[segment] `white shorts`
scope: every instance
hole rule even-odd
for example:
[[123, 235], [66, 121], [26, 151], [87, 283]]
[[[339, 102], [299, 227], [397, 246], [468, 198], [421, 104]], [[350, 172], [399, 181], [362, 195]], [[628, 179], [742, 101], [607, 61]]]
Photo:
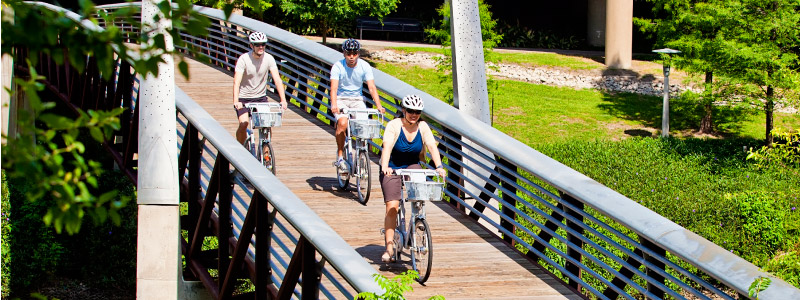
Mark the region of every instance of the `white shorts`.
[[[338, 97], [337, 100], [338, 107], [340, 111], [344, 108], [355, 109], [367, 109], [366, 105], [362, 97], [352, 98], [354, 97]], [[355, 114], [350, 114], [351, 118], [358, 119], [365, 119], [368, 115], [365, 113], [357, 113]], [[333, 114], [338, 122], [338, 119], [346, 116], [346, 114]]]

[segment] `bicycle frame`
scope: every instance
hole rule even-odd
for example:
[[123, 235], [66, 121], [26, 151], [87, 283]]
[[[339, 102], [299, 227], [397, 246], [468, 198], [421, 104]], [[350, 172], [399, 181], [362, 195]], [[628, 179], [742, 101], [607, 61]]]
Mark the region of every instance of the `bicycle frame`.
[[[269, 112], [273, 113], [277, 110], [278, 111], [282, 110], [280, 104], [271, 102], [258, 102], [256, 103], [248, 103], [244, 106], [249, 109], [248, 115], [250, 123], [250, 127], [247, 131], [247, 137], [245, 141], [245, 147], [267, 168], [274, 174], [276, 174], [275, 159], [274, 151], [271, 144], [271, 126], [280, 126], [281, 112], [274, 116], [270, 123], [266, 124], [261, 124], [262, 120], [258, 122], [253, 118], [258, 109], [266, 109], [262, 112]], [[258, 143], [254, 139], [254, 131], [258, 130]]]
[[[348, 119], [348, 125], [345, 131], [345, 140], [343, 158], [346, 165], [346, 171], [342, 171], [340, 166], [337, 169], [337, 180], [339, 184], [339, 188], [345, 190], [349, 189], [349, 181], [351, 176], [356, 178], [356, 184], [359, 202], [365, 205], [369, 198], [371, 186], [371, 170], [369, 164], [369, 137], [374, 138], [375, 130], [366, 130], [362, 127], [359, 127], [359, 132], [354, 135], [352, 131], [354, 119], [349, 118], [351, 114], [365, 114], [367, 119], [359, 118], [358, 121], [371, 120], [370, 115], [380, 115], [379, 111], [375, 109], [351, 109], [345, 108], [341, 111]], [[374, 127], [369, 127], [369, 129], [374, 129]], [[381, 120], [384, 118], [380, 116]]]

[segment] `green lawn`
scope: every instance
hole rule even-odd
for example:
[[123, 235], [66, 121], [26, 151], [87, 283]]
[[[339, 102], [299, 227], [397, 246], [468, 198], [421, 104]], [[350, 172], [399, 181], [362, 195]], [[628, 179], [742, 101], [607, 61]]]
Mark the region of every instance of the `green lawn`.
[[[610, 93], [587, 89], [579, 90], [570, 88], [554, 87], [509, 80], [496, 80], [497, 89], [490, 88], [490, 99], [495, 127], [532, 146], [572, 140], [617, 140], [636, 135], [657, 135], [661, 127], [662, 98], [626, 93]], [[414, 66], [377, 63], [377, 68], [440, 99], [450, 102], [452, 86], [452, 78], [443, 76], [435, 70]], [[753, 109], [717, 107], [715, 113], [717, 127], [724, 136], [764, 139], [764, 113]], [[700, 107], [674, 98], [671, 102], [670, 126], [671, 134], [677, 135], [697, 129], [701, 116]], [[800, 129], [800, 114], [775, 113], [775, 126], [787, 129]]]

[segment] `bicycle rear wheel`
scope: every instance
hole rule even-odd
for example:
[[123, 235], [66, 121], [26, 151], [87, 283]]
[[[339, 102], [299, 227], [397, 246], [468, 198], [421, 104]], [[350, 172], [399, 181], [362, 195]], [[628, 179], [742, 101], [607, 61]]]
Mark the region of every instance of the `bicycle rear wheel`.
[[370, 160], [369, 159], [368, 151], [359, 151], [358, 159], [356, 165], [357, 172], [356, 179], [356, 183], [358, 195], [358, 200], [362, 205], [366, 205], [369, 199], [371, 187], [371, 168], [369, 164]]
[[270, 171], [274, 174], [276, 174], [276, 168], [274, 151], [272, 146], [270, 142], [263, 141], [261, 147], [263, 155], [261, 160], [263, 165]]
[[[349, 170], [350, 168], [348, 167], [346, 172], [342, 170], [342, 168], [337, 166], [336, 168], [338, 185], [340, 189], [346, 191], [349, 187], [350, 174], [351, 170]], [[343, 156], [343, 157], [348, 158], [350, 157], [350, 153], [349, 153], [347, 145], [346, 144], [344, 149]], [[344, 164], [347, 164], [347, 160], [345, 160]]]
[[425, 219], [417, 219], [415, 222], [413, 231], [414, 244], [411, 249], [412, 262], [412, 266], [419, 274], [418, 282], [423, 283], [429, 278], [432, 265], [432, 243], [430, 229]]

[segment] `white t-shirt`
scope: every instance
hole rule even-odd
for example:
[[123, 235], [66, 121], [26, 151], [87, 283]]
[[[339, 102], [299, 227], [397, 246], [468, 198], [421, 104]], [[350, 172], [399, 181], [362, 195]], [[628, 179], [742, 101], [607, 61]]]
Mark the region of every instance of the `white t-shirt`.
[[273, 68], [277, 70], [277, 66], [275, 60], [270, 54], [266, 53], [259, 59], [254, 58], [252, 51], [242, 54], [236, 62], [235, 71], [243, 74], [239, 90], [239, 98], [256, 98], [265, 96], [268, 86], [267, 82], [269, 77], [269, 70]]
[[339, 85], [337, 93], [337, 96], [354, 97], [358, 97], [362, 96], [362, 87], [365, 82], [374, 79], [371, 66], [365, 61], [361, 59], [358, 59], [355, 68], [350, 68], [348, 67], [344, 58], [343, 60], [338, 61], [332, 66], [330, 78], [339, 80]]

